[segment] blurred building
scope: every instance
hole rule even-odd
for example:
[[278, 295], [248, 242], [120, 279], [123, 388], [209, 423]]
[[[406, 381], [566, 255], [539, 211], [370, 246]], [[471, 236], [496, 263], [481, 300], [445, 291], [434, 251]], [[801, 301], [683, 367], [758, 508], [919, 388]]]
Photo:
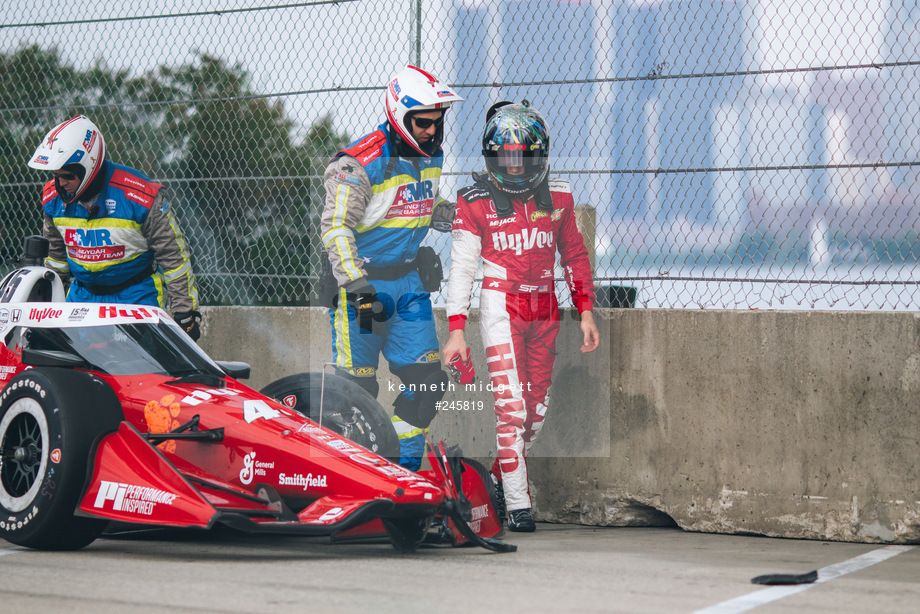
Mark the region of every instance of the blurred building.
[[[456, 123], [461, 133], [451, 154], [460, 157], [459, 164], [465, 169], [482, 169], [481, 140], [486, 110], [499, 99], [520, 102], [525, 99], [545, 116], [550, 128], [553, 175], [560, 170], [587, 170], [584, 159], [590, 156], [591, 130], [603, 120], [594, 112], [592, 84], [584, 81], [593, 78], [593, 9], [589, 1], [501, 0], [490, 1], [462, 0], [456, 2], [453, 24], [455, 59], [451, 82], [467, 84], [524, 83], [529, 85], [463, 88], [465, 102], [458, 106]], [[566, 175], [579, 202], [587, 202], [592, 189], [590, 175]]]
[[[598, 233], [607, 245], [672, 254], [693, 249], [722, 249], [766, 232], [789, 244], [808, 244], [816, 227], [851, 235], [862, 223], [870, 234], [890, 236], [916, 224], [904, 208], [917, 195], [917, 162], [920, 158], [920, 70], [914, 64], [920, 43], [920, 10], [912, 0], [891, 0], [882, 7], [865, 3], [846, 16], [845, 25], [866, 36], [880, 35], [881, 49], [828, 32], [800, 29], [820, 7], [814, 2], [795, 6], [798, 14], [759, 0], [454, 0], [453, 11], [454, 82], [482, 86], [464, 89], [467, 100], [458, 110], [463, 136], [458, 143], [464, 169], [481, 168], [479, 138], [485, 109], [498, 99], [529, 100], [549, 119], [553, 134], [554, 172], [571, 180], [578, 201], [592, 204], [598, 209]], [[883, 70], [852, 70], [848, 64], [901, 63]], [[833, 168], [839, 166], [867, 166], [879, 161], [898, 163], [894, 168]], [[795, 31], [807, 36], [807, 46], [796, 45]], [[826, 65], [834, 71], [794, 70]]]

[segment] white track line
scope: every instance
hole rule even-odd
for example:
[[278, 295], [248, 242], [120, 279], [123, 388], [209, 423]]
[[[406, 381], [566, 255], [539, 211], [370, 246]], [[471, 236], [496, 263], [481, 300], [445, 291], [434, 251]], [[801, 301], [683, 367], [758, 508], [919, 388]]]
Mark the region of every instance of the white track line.
[[13, 547], [14, 548], [4, 549], [0, 550], [0, 557], [7, 555], [14, 554], [27, 550], [25, 548]]
[[802, 592], [816, 585], [865, 568], [910, 550], [915, 546], [887, 546], [839, 563], [822, 568], [818, 570], [818, 578], [814, 583], [788, 586], [776, 586], [764, 589], [702, 609], [696, 611], [692, 614], [736, 614], [747, 611], [779, 599]]

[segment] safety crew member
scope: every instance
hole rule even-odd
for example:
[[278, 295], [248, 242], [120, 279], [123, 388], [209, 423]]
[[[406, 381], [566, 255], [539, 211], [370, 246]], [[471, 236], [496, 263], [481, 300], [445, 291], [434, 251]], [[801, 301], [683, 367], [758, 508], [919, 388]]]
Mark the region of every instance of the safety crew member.
[[321, 221], [322, 238], [334, 277], [333, 296], [329, 298], [333, 356], [339, 374], [356, 382], [376, 398], [379, 388], [376, 374], [381, 351], [391, 371], [405, 386], [395, 400], [393, 422], [400, 441], [400, 464], [415, 471], [420, 467], [424, 448], [424, 433], [435, 415], [437, 405], [447, 388], [447, 377], [440, 367], [440, 356], [429, 293], [438, 289], [442, 278], [439, 259], [430, 247], [419, 247], [430, 227], [449, 233], [455, 205], [439, 196], [439, 184], [444, 154], [442, 147], [446, 109], [462, 99], [454, 90], [423, 69], [408, 65], [390, 80], [383, 94], [386, 121], [336, 155], [325, 170], [326, 201]]
[[170, 205], [166, 189], [139, 171], [107, 160], [103, 135], [89, 118], [80, 114], [56, 126], [46, 135], [28, 163], [29, 167], [51, 172], [52, 178], [43, 187], [42, 206], [44, 214], [43, 235], [51, 242], [45, 266], [56, 271], [69, 286], [66, 300], [72, 302], [98, 302], [151, 305], [170, 309], [177, 323], [195, 340], [199, 339], [201, 314], [188, 246]]

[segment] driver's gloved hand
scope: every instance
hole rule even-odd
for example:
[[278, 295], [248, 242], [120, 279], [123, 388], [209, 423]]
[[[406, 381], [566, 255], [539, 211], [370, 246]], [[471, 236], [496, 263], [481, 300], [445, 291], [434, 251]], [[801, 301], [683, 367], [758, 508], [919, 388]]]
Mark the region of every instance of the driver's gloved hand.
[[356, 319], [362, 331], [373, 332], [373, 322], [385, 322], [387, 318], [384, 306], [377, 295], [374, 287], [369, 283], [365, 281], [350, 288], [346, 288], [346, 302], [354, 311]]
[[199, 323], [202, 317], [201, 313], [195, 310], [189, 310], [191, 311], [175, 313], [174, 318], [181, 328], [195, 341], [199, 340], [201, 333]]

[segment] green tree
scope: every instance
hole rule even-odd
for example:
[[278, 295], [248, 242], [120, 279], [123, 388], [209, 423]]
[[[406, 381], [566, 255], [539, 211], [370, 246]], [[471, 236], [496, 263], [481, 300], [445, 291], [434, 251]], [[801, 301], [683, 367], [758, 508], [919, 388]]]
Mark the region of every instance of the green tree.
[[203, 304], [306, 304], [318, 269], [320, 251], [318, 218], [323, 204], [322, 173], [330, 156], [349, 142], [347, 137], [334, 131], [331, 116], [320, 119], [301, 140], [295, 137], [296, 126], [286, 115], [281, 101], [273, 101], [252, 91], [247, 74], [238, 66], [228, 66], [220, 59], [203, 53], [192, 63], [175, 68], [163, 67], [136, 78], [124, 70], [115, 72], [100, 62], [83, 72], [63, 62], [57, 50], [27, 46], [0, 57], [0, 157], [11, 162], [9, 172], [0, 182], [0, 249], [5, 259], [20, 255], [22, 236], [41, 232], [40, 190], [48, 175], [25, 166], [44, 134], [54, 125], [81, 112], [92, 119], [105, 136], [108, 159], [136, 168], [170, 188], [172, 205], [189, 240]]
[[146, 78], [131, 78], [126, 71], [112, 71], [99, 62], [87, 71], [79, 71], [63, 62], [57, 49], [44, 50], [32, 44], [0, 56], [0, 159], [8, 161], [0, 197], [0, 249], [6, 258], [19, 256], [23, 235], [41, 233], [40, 197], [42, 184], [49, 179], [45, 173], [26, 167], [27, 162], [47, 131], [67, 118], [83, 113], [94, 121], [105, 136], [108, 158], [145, 170], [149, 168], [164, 154], [157, 146], [156, 109], [138, 104], [149, 89]]
[[293, 143], [294, 123], [285, 115], [282, 103], [255, 96], [250, 87], [248, 75], [238, 66], [227, 66], [222, 60], [202, 53], [194, 64], [173, 69], [163, 68], [158, 86], [181, 102], [167, 109], [163, 129], [175, 158], [169, 165], [186, 209], [183, 214], [195, 244], [196, 265], [202, 291], [209, 302], [247, 304], [305, 304], [309, 301], [310, 278], [316, 276], [319, 248], [316, 215], [322, 201], [321, 174], [328, 157], [347, 142], [347, 137], [334, 133], [331, 118], [325, 118], [313, 126], [302, 143]]

